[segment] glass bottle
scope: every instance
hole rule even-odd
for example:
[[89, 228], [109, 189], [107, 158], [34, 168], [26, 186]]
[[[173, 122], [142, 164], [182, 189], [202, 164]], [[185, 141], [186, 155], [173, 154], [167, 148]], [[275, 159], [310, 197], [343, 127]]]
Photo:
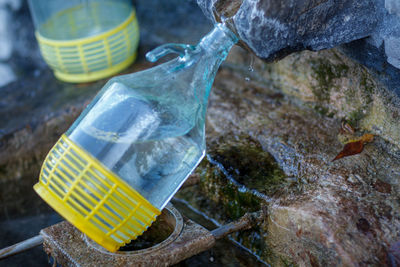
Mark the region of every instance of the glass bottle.
[[45, 38], [53, 40], [63, 40], [67, 41], [81, 38], [85, 38], [97, 35], [112, 29], [122, 23], [132, 12], [133, 6], [130, 0], [71, 0], [67, 1], [59, 0], [28, 0], [35, 27], [39, 34]]
[[56, 77], [62, 81], [71, 82], [86, 82], [98, 80], [115, 74], [130, 65], [135, 60], [139, 37], [139, 29], [132, 0], [29, 0], [30, 11], [35, 25], [35, 33], [42, 56], [47, 63], [53, 70]]
[[[162, 210], [202, 159], [205, 154], [205, 121], [208, 98], [216, 72], [232, 47], [239, 40], [224, 24], [217, 24], [214, 29], [195, 46], [182, 44], [168, 44], [160, 46], [147, 54], [147, 59], [153, 62], [170, 53], [179, 54], [177, 58], [144, 71], [111, 78], [66, 133], [60, 146], [63, 150], [70, 144], [74, 144], [95, 159], [103, 167], [143, 198], [156, 210]], [[95, 188], [94, 181], [86, 182], [86, 186]], [[90, 189], [80, 193], [95, 194], [95, 190]], [[50, 158], [58, 162], [64, 156], [54, 157]], [[47, 181], [52, 177], [40, 175]], [[102, 178], [107, 180], [107, 173]], [[61, 194], [68, 194], [68, 189]], [[52, 172], [54, 168], [46, 172]]]

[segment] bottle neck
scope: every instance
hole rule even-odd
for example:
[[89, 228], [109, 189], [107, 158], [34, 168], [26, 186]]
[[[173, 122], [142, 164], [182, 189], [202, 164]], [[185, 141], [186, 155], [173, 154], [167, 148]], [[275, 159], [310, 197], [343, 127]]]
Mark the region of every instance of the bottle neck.
[[214, 29], [208, 34], [202, 38], [198, 45], [207, 54], [213, 55], [218, 57], [222, 62], [226, 57], [233, 45], [237, 43], [238, 39], [234, 33], [228, 28], [227, 28], [225, 24], [220, 23], [215, 25]]
[[233, 45], [237, 43], [238, 39], [233, 32], [230, 31], [225, 25], [220, 23], [215, 25], [214, 29], [208, 34], [204, 37], [201, 40], [197, 46], [197, 48], [200, 48], [201, 54], [200, 61], [196, 63], [205, 67], [201, 68], [202, 74], [199, 78], [203, 80], [204, 86], [197, 87], [195, 93], [200, 100], [202, 104], [202, 117], [206, 117], [205, 116], [209, 94], [211, 90], [214, 79], [221, 63], [225, 60], [229, 52]]

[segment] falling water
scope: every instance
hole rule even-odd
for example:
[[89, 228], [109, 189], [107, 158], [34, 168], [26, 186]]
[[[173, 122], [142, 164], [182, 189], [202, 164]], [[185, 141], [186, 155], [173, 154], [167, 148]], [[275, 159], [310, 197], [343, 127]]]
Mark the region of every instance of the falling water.
[[250, 62], [248, 70], [251, 72], [254, 72], [254, 65], [255, 59], [254, 54], [250, 54]]
[[[248, 70], [250, 73], [254, 72], [254, 65], [255, 59], [254, 54], [251, 53], [250, 56], [250, 61]], [[251, 80], [250, 77], [246, 76], [245, 79], [246, 82], [249, 82]]]

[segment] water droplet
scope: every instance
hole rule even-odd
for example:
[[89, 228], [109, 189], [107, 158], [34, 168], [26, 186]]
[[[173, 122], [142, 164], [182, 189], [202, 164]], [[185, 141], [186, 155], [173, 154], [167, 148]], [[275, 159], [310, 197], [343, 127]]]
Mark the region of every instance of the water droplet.
[[255, 59], [254, 54], [250, 54], [250, 64], [248, 70], [251, 72], [255, 71], [254, 70], [254, 65]]

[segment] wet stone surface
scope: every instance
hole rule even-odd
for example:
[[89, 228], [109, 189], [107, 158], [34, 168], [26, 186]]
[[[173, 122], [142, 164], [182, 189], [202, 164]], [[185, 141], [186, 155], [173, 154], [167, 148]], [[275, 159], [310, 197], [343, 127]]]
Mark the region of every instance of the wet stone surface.
[[390, 90], [400, 95], [400, 53], [400, 7], [397, 0], [368, 0], [364, 1], [350, 0], [326, 0], [322, 1], [310, 0], [281, 0], [277, 1], [261, 0], [197, 0], [198, 4], [210, 21], [219, 21], [226, 20], [228, 24], [240, 37], [242, 45], [259, 57], [269, 61], [282, 58], [292, 53], [305, 50], [317, 51], [340, 46], [345, 53], [370, 69], [385, 85]]
[[[228, 64], [217, 77], [209, 104], [207, 131], [208, 156], [196, 171], [200, 176], [200, 185], [182, 190], [177, 197], [186, 200], [195, 207], [221, 222], [229, 221], [242, 215], [247, 211], [253, 211], [265, 207], [269, 212], [264, 224], [253, 231], [239, 233], [234, 236], [272, 266], [284, 266], [291, 263], [307, 266], [336, 265], [380, 266], [389, 264], [390, 246], [399, 241], [400, 225], [399, 203], [400, 197], [400, 148], [376, 135], [373, 143], [367, 145], [361, 154], [331, 162], [343, 146], [338, 139], [340, 123], [337, 117], [319, 113], [311, 106], [305, 105], [296, 98], [282, 94], [274, 89], [273, 82], [269, 85], [255, 73], [249, 82]], [[249, 176], [259, 176], [256, 183]]]

